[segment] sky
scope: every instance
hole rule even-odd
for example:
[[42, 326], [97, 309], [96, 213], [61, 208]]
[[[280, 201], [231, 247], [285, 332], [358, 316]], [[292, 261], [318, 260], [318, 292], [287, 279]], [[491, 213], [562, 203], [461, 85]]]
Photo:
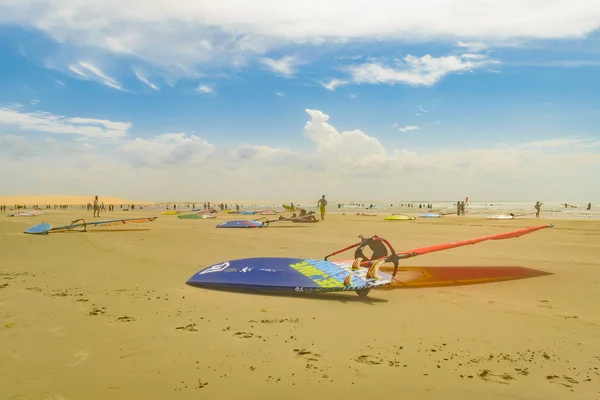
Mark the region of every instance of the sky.
[[298, 201], [327, 195], [328, 199], [349, 201], [458, 200], [468, 196], [471, 201], [600, 201], [600, 2], [596, 0], [427, 0], [398, 2], [378, 0], [197, 1], [135, 0], [4, 0], [0, 2], [0, 166], [2, 195], [99, 195], [158, 201]]

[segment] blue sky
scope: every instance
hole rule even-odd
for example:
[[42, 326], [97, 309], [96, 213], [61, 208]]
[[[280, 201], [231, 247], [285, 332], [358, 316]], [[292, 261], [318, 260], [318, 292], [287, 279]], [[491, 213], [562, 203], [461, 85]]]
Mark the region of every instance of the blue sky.
[[[538, 9], [535, 1], [425, 1], [401, 7], [382, 1], [347, 3], [327, 1], [312, 9], [307, 2], [250, 2], [235, 13], [229, 0], [213, 4], [129, 1], [128, 7], [114, 0], [95, 3], [61, 0], [33, 0], [0, 4], [0, 167], [8, 173], [3, 185], [5, 194], [103, 194], [143, 200], [225, 199], [271, 200], [309, 199], [323, 192], [336, 199], [387, 200], [476, 198], [503, 200], [600, 200], [600, 187], [588, 183], [600, 181], [600, 6], [594, 1], [581, 1], [575, 9], [570, 2], [555, 0]], [[357, 190], [365, 185], [371, 189], [364, 194]]]

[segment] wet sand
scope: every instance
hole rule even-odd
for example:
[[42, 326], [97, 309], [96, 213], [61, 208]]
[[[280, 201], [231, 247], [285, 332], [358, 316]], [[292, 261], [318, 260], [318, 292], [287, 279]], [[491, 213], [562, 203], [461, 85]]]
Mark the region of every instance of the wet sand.
[[[482, 218], [449, 216], [441, 219], [390, 222], [378, 217], [334, 214], [315, 224], [273, 224], [265, 229], [214, 229], [219, 220], [231, 218], [220, 213], [216, 220], [184, 220], [150, 211], [102, 213], [103, 218], [159, 215], [156, 222], [42, 236], [24, 235], [23, 230], [43, 220], [57, 226], [82, 217], [92, 220], [90, 211], [49, 211], [41, 217], [0, 218], [0, 386], [3, 399], [262, 399], [266, 398], [305, 399], [399, 398], [422, 399], [597, 399], [600, 395], [600, 264], [600, 222], [535, 219], [489, 221]], [[543, 277], [469, 286], [371, 291], [366, 301], [351, 293], [288, 297], [213, 291], [185, 286], [185, 281], [202, 267], [228, 259], [258, 256], [321, 257], [356, 241], [358, 235], [380, 235], [390, 240], [398, 251], [549, 223], [557, 226], [515, 239], [492, 241], [405, 260], [406, 266], [522, 266], [554, 273]]]

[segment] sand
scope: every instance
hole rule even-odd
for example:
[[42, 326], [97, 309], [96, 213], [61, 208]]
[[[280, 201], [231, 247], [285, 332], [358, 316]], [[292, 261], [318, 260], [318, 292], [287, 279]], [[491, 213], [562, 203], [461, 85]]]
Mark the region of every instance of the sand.
[[[316, 224], [274, 224], [265, 229], [214, 229], [219, 220], [231, 218], [220, 214], [216, 220], [184, 220], [162, 215], [153, 223], [99, 229], [85, 233], [59, 233], [43, 236], [24, 235], [22, 230], [43, 220], [58, 225], [92, 214], [83, 210], [49, 211], [42, 217], [0, 219], [0, 386], [3, 399], [307, 399], [350, 399], [372, 397], [380, 399], [597, 399], [600, 395], [600, 268], [600, 221], [525, 219], [498, 222], [464, 216], [396, 222], [331, 212], [327, 219]], [[319, 258], [356, 240], [358, 234], [384, 236], [400, 250], [481, 236], [550, 222], [557, 226], [516, 239], [483, 243], [405, 260], [404, 265], [432, 266], [469, 265], [517, 265], [549, 271], [555, 275], [513, 281], [454, 287], [371, 291], [366, 301], [353, 293], [285, 297], [212, 291], [186, 286], [185, 281], [201, 268], [226, 259], [257, 256], [299, 256]], [[102, 218], [149, 216], [151, 211], [103, 213]]]

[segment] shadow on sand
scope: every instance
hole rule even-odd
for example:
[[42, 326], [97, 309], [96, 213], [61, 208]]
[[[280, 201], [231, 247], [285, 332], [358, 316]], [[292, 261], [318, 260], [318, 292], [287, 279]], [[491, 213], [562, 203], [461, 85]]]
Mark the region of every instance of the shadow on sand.
[[372, 305], [379, 303], [387, 303], [389, 300], [370, 297], [376, 291], [371, 291], [367, 297], [360, 297], [352, 292], [334, 292], [312, 293], [281, 292], [267, 291], [257, 291], [240, 289], [228, 288], [197, 287], [192, 285], [185, 285], [197, 289], [202, 289], [212, 291], [225, 292], [259, 296], [280, 297], [315, 300], [334, 301], [345, 303], [362, 303]]

